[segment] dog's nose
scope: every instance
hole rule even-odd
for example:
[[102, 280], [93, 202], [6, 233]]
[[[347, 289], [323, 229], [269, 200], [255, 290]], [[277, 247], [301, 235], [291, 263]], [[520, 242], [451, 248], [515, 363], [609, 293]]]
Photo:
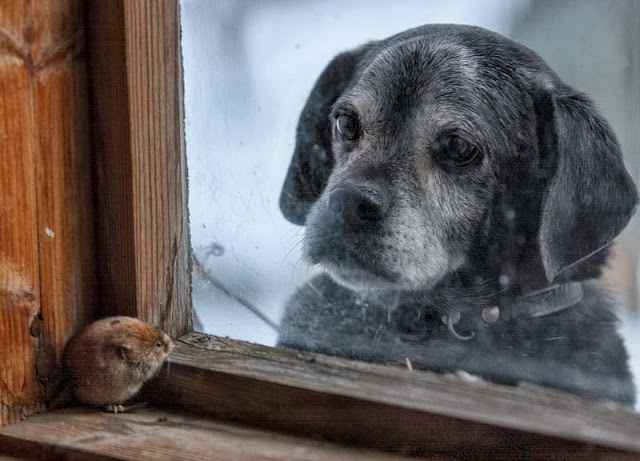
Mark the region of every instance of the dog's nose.
[[362, 228], [380, 221], [384, 218], [388, 210], [388, 199], [384, 194], [371, 190], [364, 190], [353, 188], [336, 188], [331, 193], [329, 199], [329, 209], [337, 216], [341, 217], [348, 226], [355, 229]]

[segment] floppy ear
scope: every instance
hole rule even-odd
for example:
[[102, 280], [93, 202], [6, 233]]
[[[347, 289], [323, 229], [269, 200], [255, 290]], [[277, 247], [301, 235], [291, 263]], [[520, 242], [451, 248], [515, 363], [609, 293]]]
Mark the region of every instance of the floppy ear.
[[638, 198], [635, 186], [624, 166], [618, 142], [609, 125], [585, 96], [577, 94], [562, 95], [557, 97], [547, 94], [537, 100], [538, 130], [541, 134], [541, 158], [551, 164], [555, 171], [547, 186], [543, 203], [539, 240], [542, 260], [547, 278], [550, 282], [562, 271], [607, 246], [626, 225], [633, 214]]
[[326, 67], [316, 82], [303, 109], [298, 123], [295, 149], [282, 190], [280, 198], [280, 209], [288, 220], [299, 225], [303, 225], [310, 208], [320, 195], [326, 184], [334, 164], [334, 158], [331, 147], [332, 136], [329, 115], [332, 105], [350, 84], [359, 60], [373, 44], [369, 43], [355, 50], [343, 53], [335, 57]]

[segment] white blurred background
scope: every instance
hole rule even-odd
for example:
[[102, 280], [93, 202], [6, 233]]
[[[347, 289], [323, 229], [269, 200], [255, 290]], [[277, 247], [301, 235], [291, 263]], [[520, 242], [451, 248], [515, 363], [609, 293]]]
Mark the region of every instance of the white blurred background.
[[[566, 81], [591, 95], [615, 128], [627, 157], [627, 165], [635, 179], [640, 169], [640, 33], [640, 2], [593, 0], [556, 1], [552, 0], [394, 0], [317, 0], [181, 0], [187, 150], [191, 239], [194, 253], [193, 302], [204, 332], [270, 345], [275, 344], [276, 332], [269, 323], [278, 323], [286, 300], [309, 276], [309, 269], [300, 258], [302, 230], [283, 219], [278, 207], [279, 192], [292, 154], [297, 117], [316, 78], [333, 55], [371, 40], [380, 39], [421, 24], [443, 22], [474, 24], [511, 36], [538, 51]], [[608, 279], [618, 287], [627, 307], [620, 313], [636, 376], [640, 375], [640, 327], [637, 320], [637, 258], [638, 226], [636, 218], [620, 242]], [[247, 305], [259, 311], [263, 319], [250, 310]]]

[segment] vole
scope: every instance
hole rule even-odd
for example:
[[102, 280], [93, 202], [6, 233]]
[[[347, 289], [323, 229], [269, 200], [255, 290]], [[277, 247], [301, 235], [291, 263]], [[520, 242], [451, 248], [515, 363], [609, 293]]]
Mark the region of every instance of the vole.
[[174, 344], [167, 334], [147, 323], [132, 317], [119, 316], [101, 319], [91, 324], [67, 343], [62, 359], [62, 377], [59, 389], [48, 408], [54, 408], [66, 402], [73, 401], [100, 406], [105, 405], [111, 410], [116, 412], [122, 409], [120, 405], [135, 395], [146, 381], [153, 377], [159, 370], [164, 360], [172, 351]]

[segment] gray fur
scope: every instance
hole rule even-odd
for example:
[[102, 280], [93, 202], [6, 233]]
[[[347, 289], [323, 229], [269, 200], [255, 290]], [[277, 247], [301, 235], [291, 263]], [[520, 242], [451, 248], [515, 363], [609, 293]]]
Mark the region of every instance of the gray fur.
[[[586, 291], [589, 297], [568, 312], [535, 319], [516, 319], [487, 326], [477, 322], [478, 312], [490, 304], [505, 306], [522, 295], [557, 282], [598, 278], [608, 245], [629, 221], [637, 201], [636, 189], [624, 167], [616, 139], [609, 126], [586, 97], [565, 85], [533, 51], [497, 34], [476, 27], [430, 24], [340, 55], [329, 64], [314, 87], [300, 118], [295, 151], [279, 203], [287, 219], [306, 226], [305, 255], [311, 262], [320, 265], [337, 284], [325, 276], [313, 280], [290, 300], [282, 325], [280, 344], [368, 360], [397, 363], [408, 357], [419, 367], [444, 371], [460, 368], [502, 382], [533, 381], [594, 397], [633, 402], [633, 386], [627, 365], [627, 356], [609, 310], [612, 303], [595, 289]], [[461, 167], [443, 153], [453, 133], [481, 153], [473, 162]], [[462, 326], [474, 331], [475, 337], [466, 343], [442, 329], [441, 315], [462, 313]], [[345, 114], [358, 121], [357, 139], [349, 140], [337, 131], [336, 124]], [[544, 337], [546, 329], [562, 331], [555, 336], [569, 338], [570, 347]], [[553, 381], [554, 369], [566, 369], [568, 374]], [[418, 342], [407, 339], [413, 330], [420, 332]], [[416, 311], [415, 319], [407, 321], [405, 313]]]

